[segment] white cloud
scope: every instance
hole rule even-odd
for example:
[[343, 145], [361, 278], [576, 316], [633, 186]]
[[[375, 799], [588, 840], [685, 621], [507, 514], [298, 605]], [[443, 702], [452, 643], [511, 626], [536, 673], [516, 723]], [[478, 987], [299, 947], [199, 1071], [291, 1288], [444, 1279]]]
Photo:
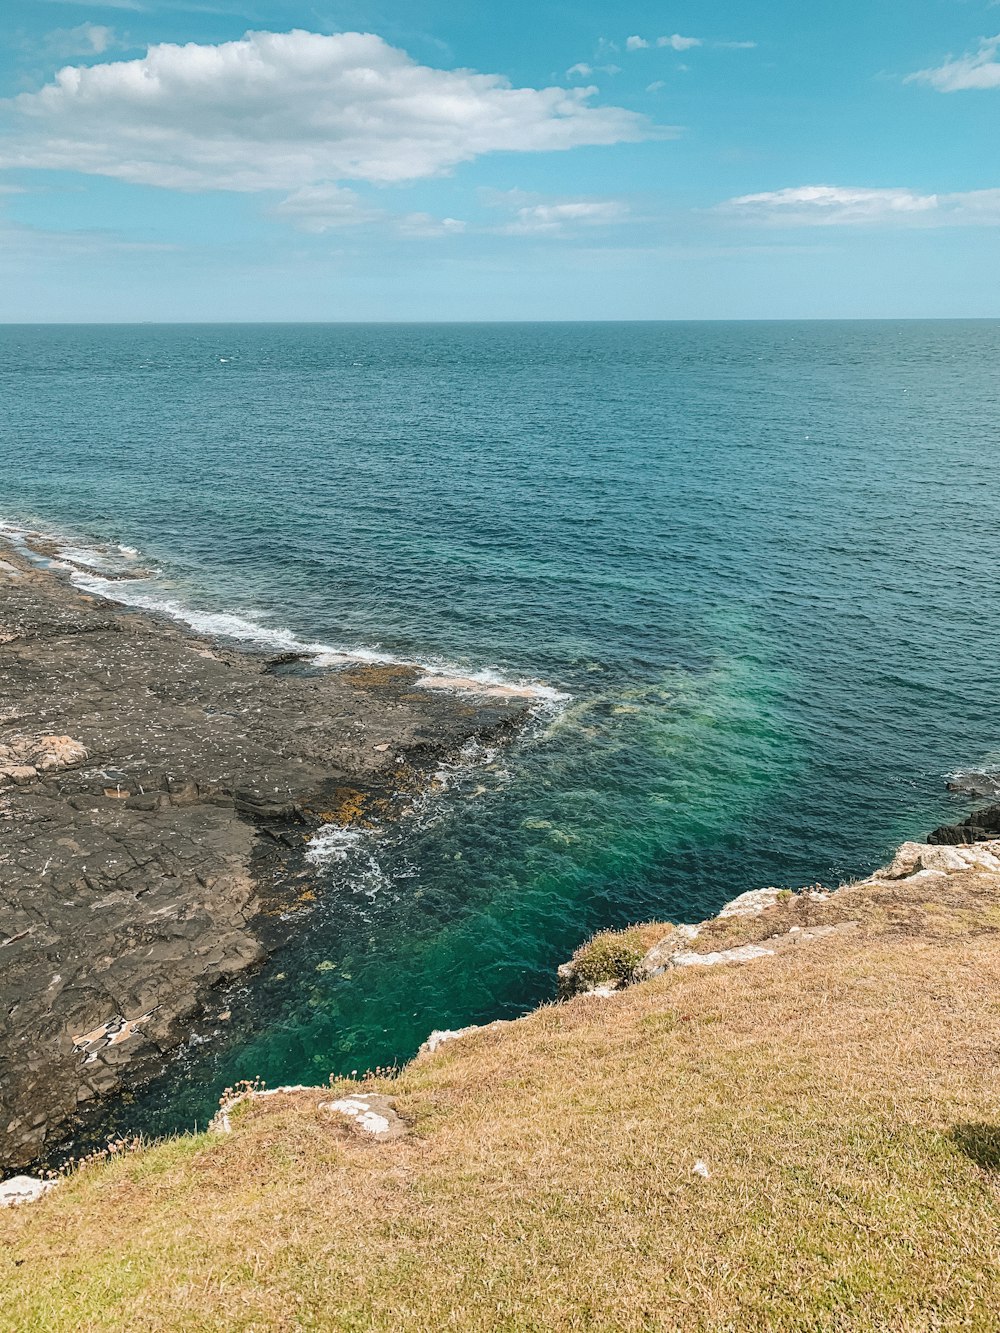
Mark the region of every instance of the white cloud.
[[326, 36], [298, 30], [288, 33], [254, 32], [222, 45], [153, 45], [143, 59], [64, 68], [40, 92], [22, 94], [1, 105], [15, 117], [16, 131], [0, 140], [0, 167], [66, 169], [177, 189], [292, 190], [348, 179], [393, 182], [441, 174], [484, 153], [496, 151], [549, 151], [670, 136], [673, 132], [623, 108], [592, 106], [593, 88], [516, 88], [500, 75], [425, 67], [373, 34], [348, 33]]
[[628, 217], [629, 211], [627, 204], [613, 200], [594, 201], [590, 200], [572, 200], [568, 201], [535, 203], [516, 207], [514, 219], [500, 229], [507, 235], [561, 235], [580, 227], [604, 226], [622, 222]]
[[477, 192], [482, 206], [501, 210], [508, 214], [509, 220], [491, 230], [506, 235], [540, 235], [561, 236], [570, 235], [582, 229], [602, 227], [633, 220], [629, 206], [625, 201], [606, 198], [552, 199], [520, 189], [498, 190], [485, 186]]
[[380, 220], [384, 216], [383, 211], [366, 206], [354, 190], [333, 185], [304, 186], [290, 195], [273, 209], [274, 215], [291, 223], [300, 230], [319, 235], [330, 229], [359, 225]]
[[567, 69], [566, 76], [570, 78], [578, 77], [583, 78], [590, 78], [594, 72], [593, 67], [585, 62], [578, 62]]
[[721, 211], [766, 224], [806, 226], [859, 225], [932, 226], [975, 225], [1000, 226], [1000, 189], [938, 194], [921, 194], [902, 188], [851, 188], [827, 186], [808, 186], [747, 195], [732, 199], [720, 206]]
[[111, 27], [90, 23], [85, 23], [70, 29], [58, 29], [49, 33], [44, 40], [44, 48], [49, 54], [62, 58], [81, 56], [101, 55], [119, 44], [114, 31]]
[[645, 91], [649, 93], [659, 92], [666, 87], [666, 83], [662, 80], [656, 80], [647, 85]]
[[426, 212], [417, 212], [405, 215], [398, 220], [398, 230], [405, 235], [430, 238], [461, 234], [467, 230], [467, 222], [450, 217], [436, 218]]
[[950, 57], [939, 67], [918, 71], [908, 77], [906, 82], [924, 82], [944, 93], [969, 90], [982, 90], [1000, 87], [1000, 62], [997, 57], [1000, 46], [1000, 34], [993, 37], [981, 38], [978, 51], [959, 57]]
[[142, 11], [143, 5], [137, 0], [48, 0], [49, 3], [58, 3], [62, 5], [70, 5], [85, 6], [91, 9], [98, 8], [108, 8], [135, 11]]
[[404, 235], [419, 237], [436, 237], [459, 234], [467, 230], [467, 222], [450, 217], [437, 218], [427, 212], [414, 212], [398, 215], [367, 204], [355, 191], [345, 187], [327, 184], [300, 188], [271, 209], [271, 215], [291, 224], [301, 231], [316, 235], [330, 231], [363, 226], [394, 230]]
[[679, 53], [703, 45], [703, 39], [695, 37], [687, 37], [676, 33], [670, 36], [657, 37], [656, 44], [659, 48], [668, 47]]
[[668, 49], [680, 53], [700, 47], [734, 50], [748, 50], [756, 48], [757, 43], [753, 41], [713, 41], [698, 37], [675, 33], [671, 35], [662, 35], [650, 41], [638, 35], [627, 38], [625, 45], [626, 50], [632, 52], [653, 48]]

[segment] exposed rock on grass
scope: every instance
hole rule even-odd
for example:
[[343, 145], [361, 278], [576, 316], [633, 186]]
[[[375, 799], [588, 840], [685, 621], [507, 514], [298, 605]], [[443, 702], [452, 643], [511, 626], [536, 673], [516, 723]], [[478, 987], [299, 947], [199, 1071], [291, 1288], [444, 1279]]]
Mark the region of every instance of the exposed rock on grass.
[[393, 1099], [374, 1093], [359, 1093], [338, 1098], [332, 1101], [319, 1103], [319, 1109], [344, 1118], [356, 1125], [359, 1132], [381, 1142], [393, 1141], [404, 1136], [408, 1127], [398, 1114]]
[[507, 1025], [510, 1020], [497, 1020], [491, 1023], [483, 1025], [472, 1025], [456, 1030], [434, 1030], [419, 1048], [418, 1055], [432, 1055], [449, 1042], [462, 1039], [475, 1033], [498, 1031]]
[[19, 1175], [0, 1183], [0, 1209], [35, 1202], [46, 1195], [57, 1182], [23, 1175]]

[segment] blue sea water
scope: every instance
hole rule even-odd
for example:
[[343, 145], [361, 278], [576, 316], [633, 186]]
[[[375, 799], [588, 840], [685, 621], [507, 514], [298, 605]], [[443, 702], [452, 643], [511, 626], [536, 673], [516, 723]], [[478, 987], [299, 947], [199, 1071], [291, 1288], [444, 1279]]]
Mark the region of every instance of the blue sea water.
[[296, 640], [544, 683], [562, 695], [516, 745], [458, 773], [414, 828], [365, 841], [325, 866], [317, 907], [287, 922], [288, 940], [265, 969], [230, 996], [232, 1020], [200, 1025], [182, 1058], [131, 1113], [144, 1128], [178, 1127], [209, 1113], [222, 1086], [241, 1076], [300, 1083], [407, 1059], [430, 1030], [514, 1015], [554, 994], [554, 968], [594, 929], [650, 919], [699, 920], [748, 887], [838, 882], [874, 867], [895, 844], [972, 808], [944, 788], [951, 771], [1000, 763], [1000, 619], [996, 596], [1000, 549], [1000, 322], [846, 323], [23, 327], [0, 328], [0, 518], [58, 532], [84, 548], [133, 547], [158, 573], [123, 594], [188, 615], [203, 627], [275, 642]]

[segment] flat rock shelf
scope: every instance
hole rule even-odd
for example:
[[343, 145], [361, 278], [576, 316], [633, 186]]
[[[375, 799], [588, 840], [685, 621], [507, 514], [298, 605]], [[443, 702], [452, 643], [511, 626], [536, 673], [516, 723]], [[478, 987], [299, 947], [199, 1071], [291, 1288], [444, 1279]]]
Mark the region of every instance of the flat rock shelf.
[[474, 739], [494, 741], [512, 735], [531, 707], [524, 695], [426, 688], [420, 667], [353, 665], [325, 671], [298, 657], [271, 658], [222, 646], [168, 621], [84, 594], [65, 577], [12, 546], [0, 561], [0, 1162], [5, 1170], [30, 1164], [66, 1136], [80, 1111], [127, 1085], [139, 1085], [185, 1037], [218, 985], [262, 961], [276, 940], [263, 924], [318, 889], [306, 852], [311, 834], [328, 823], [370, 828], [405, 815], [440, 763]]

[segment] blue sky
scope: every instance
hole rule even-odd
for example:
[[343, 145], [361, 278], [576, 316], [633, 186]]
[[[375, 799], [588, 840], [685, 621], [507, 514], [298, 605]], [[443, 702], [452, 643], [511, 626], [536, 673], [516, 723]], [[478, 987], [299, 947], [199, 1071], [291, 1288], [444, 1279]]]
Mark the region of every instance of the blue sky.
[[5, 0], [0, 31], [0, 320], [597, 319], [1000, 316], [1000, 5], [984, 0], [701, 0], [477, 5], [448, 0], [300, 3], [289, 0]]

